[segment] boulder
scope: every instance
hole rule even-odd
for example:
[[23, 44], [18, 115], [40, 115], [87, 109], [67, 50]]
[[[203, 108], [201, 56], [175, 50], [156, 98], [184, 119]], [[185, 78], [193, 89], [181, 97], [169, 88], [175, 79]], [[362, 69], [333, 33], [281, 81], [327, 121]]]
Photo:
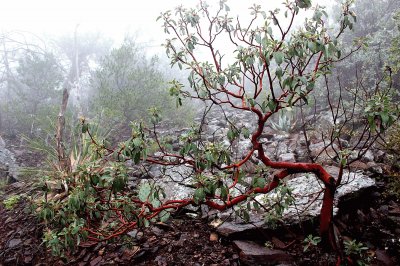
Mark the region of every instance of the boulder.
[[7, 149], [6, 149], [4, 141], [0, 136], [0, 181], [8, 183], [12, 183], [18, 181], [18, 177], [17, 164], [13, 154]]
[[317, 159], [317, 162], [324, 163], [330, 162], [334, 158], [337, 156], [335, 150], [339, 150], [336, 144], [334, 144], [331, 146], [326, 147], [327, 143], [321, 142], [313, 144], [312, 143], [309, 147], [311, 152], [312, 157]]
[[293, 162], [297, 161], [295, 159], [295, 154], [293, 153], [287, 153], [279, 155], [279, 161], [288, 162]]
[[[294, 224], [307, 221], [312, 221], [319, 216], [322, 204], [323, 193], [321, 193], [323, 185], [312, 173], [295, 177], [285, 182], [295, 200], [293, 204], [289, 205], [283, 212], [282, 220], [288, 224]], [[247, 224], [231, 215], [231, 218], [217, 228], [217, 232], [224, 236], [233, 238], [250, 237], [260, 234], [260, 230], [264, 231], [271, 229], [264, 221], [266, 213], [261, 208], [260, 210], [250, 210], [250, 219], [253, 223]], [[361, 195], [363, 191], [375, 187], [375, 181], [361, 173], [344, 171], [342, 183], [338, 188], [335, 197], [335, 206], [342, 202], [353, 199]], [[270, 204], [274, 204], [274, 199], [281, 198], [277, 191], [272, 191], [270, 194], [256, 196], [257, 200], [265, 205], [268, 209]], [[325, 169], [336, 179], [339, 172], [339, 168], [331, 166]], [[338, 214], [338, 208], [334, 207], [334, 215]]]
[[361, 159], [361, 161], [366, 163], [371, 162], [375, 161], [374, 160], [374, 153], [373, 155], [372, 151], [368, 150]]

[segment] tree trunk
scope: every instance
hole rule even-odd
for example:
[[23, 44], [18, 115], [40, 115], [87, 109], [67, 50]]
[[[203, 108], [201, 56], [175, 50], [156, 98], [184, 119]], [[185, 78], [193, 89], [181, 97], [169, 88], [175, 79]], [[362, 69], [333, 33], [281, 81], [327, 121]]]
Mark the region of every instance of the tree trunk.
[[68, 102], [69, 96], [68, 88], [64, 85], [62, 102], [60, 107], [60, 111], [58, 115], [56, 133], [56, 144], [59, 166], [59, 167], [61, 171], [70, 172], [71, 168], [71, 165], [69, 157], [65, 154], [64, 138], [65, 122], [65, 114]]

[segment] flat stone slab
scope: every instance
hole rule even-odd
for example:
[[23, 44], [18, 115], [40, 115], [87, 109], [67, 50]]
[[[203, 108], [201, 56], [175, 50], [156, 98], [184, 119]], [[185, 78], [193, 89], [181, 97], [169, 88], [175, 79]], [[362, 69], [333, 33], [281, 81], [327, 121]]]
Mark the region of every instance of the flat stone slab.
[[263, 227], [265, 223], [262, 220], [258, 219], [258, 221], [253, 221], [252, 219], [252, 223], [245, 223], [225, 222], [221, 224], [221, 225], [217, 227], [217, 232], [221, 235], [227, 237], [231, 237], [235, 238], [235, 234], [238, 233], [242, 236], [247, 234], [251, 236], [253, 233], [254, 229], [259, 227]]
[[285, 252], [280, 250], [270, 249], [251, 241], [233, 241], [234, 245], [240, 250], [240, 256], [241, 262], [245, 265], [274, 265], [285, 262], [285, 263], [293, 261], [293, 259], [291, 255]]
[[[283, 220], [291, 222], [315, 217], [319, 215], [322, 204], [323, 192], [324, 186], [322, 182], [318, 180], [315, 175], [311, 174], [296, 177], [285, 182], [287, 186], [292, 192], [294, 199], [294, 204], [288, 206], [288, 207], [283, 213]], [[337, 189], [335, 196], [334, 216], [339, 209], [336, 207], [339, 200], [352, 194], [364, 189], [374, 187], [375, 185], [375, 181], [360, 172], [352, 172], [344, 171], [344, 172], [341, 184]], [[273, 192], [263, 196], [261, 195], [255, 198], [262, 202], [273, 199], [280, 196], [274, 190]], [[340, 168], [330, 166], [325, 168], [332, 176], [336, 178]]]
[[[294, 199], [294, 203], [286, 208], [283, 213], [282, 220], [288, 224], [296, 223], [313, 219], [320, 215], [320, 210], [322, 205], [323, 191], [324, 186], [313, 174], [299, 176], [285, 182], [287, 186], [291, 189]], [[264, 221], [265, 212], [261, 210], [250, 212], [250, 219], [252, 223], [244, 223], [239, 219], [234, 220], [234, 215], [216, 229], [218, 233], [224, 236], [236, 238], [235, 236], [242, 235], [251, 235], [261, 228], [268, 229], [267, 225]], [[338, 211], [337, 204], [342, 199], [356, 197], [358, 193], [365, 189], [373, 187], [376, 185], [374, 180], [361, 173], [355, 172], [350, 173], [345, 170], [342, 183], [338, 188], [335, 197], [334, 216]], [[264, 203], [268, 206], [266, 202], [271, 201], [279, 197], [278, 193], [274, 191], [268, 194], [256, 196], [256, 198], [259, 202]], [[335, 167], [327, 167], [326, 169], [332, 176], [336, 177], [339, 169]]]

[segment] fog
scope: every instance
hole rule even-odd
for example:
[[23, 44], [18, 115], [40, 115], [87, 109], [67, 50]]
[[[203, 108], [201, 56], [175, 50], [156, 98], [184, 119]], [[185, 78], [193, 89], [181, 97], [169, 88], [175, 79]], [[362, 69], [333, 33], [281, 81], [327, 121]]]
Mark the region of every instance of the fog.
[[[126, 35], [135, 35], [137, 41], [149, 48], [159, 48], [165, 37], [159, 23], [156, 20], [160, 13], [167, 10], [171, 10], [180, 5], [194, 7], [198, 1], [188, 0], [170, 0], [136, 1], [124, 0], [108, 1], [102, 0], [98, 1], [92, 0], [78, 1], [80, 0], [63, 1], [41, 0], [37, 1], [21, 0], [14, 1], [3, 1], [2, 6], [2, 14], [0, 18], [0, 28], [2, 32], [17, 31], [24, 31], [32, 33], [42, 37], [57, 36], [73, 33], [79, 24], [79, 32], [100, 32], [102, 36], [110, 38], [116, 43], [122, 42]], [[280, 1], [229, 1], [228, 4], [231, 9], [231, 13], [233, 17], [248, 18], [250, 14], [248, 8], [255, 3], [260, 4], [267, 10], [271, 10], [281, 6]], [[332, 1], [319, 0], [318, 3], [324, 5]], [[213, 0], [209, 3], [217, 7], [218, 1]], [[160, 49], [151, 49], [154, 51], [160, 51]]]
[[[2, 117], [0, 117], [0, 131], [15, 131], [11, 125], [19, 125], [19, 116], [23, 116], [24, 125], [17, 130], [28, 131], [32, 133], [36, 130], [43, 130], [37, 118], [38, 112], [44, 115], [49, 113], [40, 107], [52, 107], [51, 115], [55, 116], [62, 89], [67, 84], [69, 88], [71, 113], [78, 112], [74, 117], [81, 115], [98, 116], [104, 112], [112, 118], [111, 110], [96, 107], [95, 101], [103, 101], [107, 94], [113, 92], [105, 90], [103, 96], [99, 96], [98, 90], [113, 86], [109, 84], [104, 85], [105, 79], [98, 78], [99, 75], [112, 75], [122, 64], [126, 64], [125, 74], [137, 75], [141, 59], [145, 61], [146, 69], [157, 72], [164, 77], [159, 88], [165, 91], [166, 83], [173, 78], [180, 80], [187, 87], [187, 72], [179, 70], [178, 65], [171, 69], [163, 45], [167, 38], [174, 37], [165, 33], [161, 21], [155, 21], [162, 12], [173, 10], [172, 15], [177, 6], [196, 7], [199, 2], [190, 0], [152, 1], [130, 1], [126, 0], [108, 1], [53, 1], [49, 0], [31, 1], [3, 1], [0, 19], [0, 29], [2, 36], [2, 85], [0, 91], [2, 98]], [[257, 3], [266, 11], [272, 11], [277, 8], [285, 9], [280, 1], [226, 1], [229, 8], [229, 16], [245, 25], [252, 19], [250, 7]], [[224, 58], [221, 63], [224, 68], [234, 61], [236, 45], [225, 40], [226, 36], [215, 41], [215, 47]], [[336, 2], [321, 0], [313, 2], [314, 6], [329, 5], [326, 9], [332, 18], [338, 17], [340, 8], [336, 5], [336, 12], [332, 8]], [[294, 21], [294, 29], [302, 24], [306, 18], [311, 18], [314, 11], [301, 11]], [[198, 46], [196, 52], [199, 59], [213, 61], [205, 47]], [[56, 70], [52, 80], [33, 80], [31, 76], [48, 74], [48, 69]], [[277, 16], [282, 27], [286, 27], [290, 20], [279, 13]], [[219, 8], [219, 1], [209, 0], [211, 14]], [[134, 117], [124, 110], [133, 105], [121, 108], [120, 113], [128, 121]], [[339, 27], [333, 18], [326, 22], [331, 24], [329, 30]], [[123, 86], [136, 86], [143, 83], [138, 79]], [[260, 15], [254, 24], [263, 25], [263, 20]], [[273, 34], [281, 34], [276, 25], [272, 27]], [[31, 93], [36, 93], [38, 97], [32, 100]], [[119, 53], [127, 53], [123, 62], [122, 57]], [[59, 92], [47, 98], [46, 93], [54, 93]], [[49, 105], [43, 104], [43, 101], [53, 102]], [[121, 89], [117, 86], [111, 90], [117, 91]], [[208, 25], [202, 26], [204, 31]], [[4, 122], [9, 124], [4, 128]]]

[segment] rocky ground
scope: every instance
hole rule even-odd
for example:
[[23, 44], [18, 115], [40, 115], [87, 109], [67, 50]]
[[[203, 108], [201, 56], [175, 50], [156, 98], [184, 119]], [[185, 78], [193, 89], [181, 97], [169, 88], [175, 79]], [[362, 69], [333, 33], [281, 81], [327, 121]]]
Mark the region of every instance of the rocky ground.
[[[52, 257], [50, 253], [42, 243], [44, 225], [30, 212], [29, 203], [23, 195], [36, 193], [34, 185], [29, 179], [1, 188], [0, 195], [0, 265], [96, 265], [335, 265], [339, 265], [338, 260], [340, 254], [344, 260], [340, 265], [355, 265], [362, 262], [368, 265], [400, 265], [400, 208], [399, 195], [389, 192], [389, 184], [393, 183], [394, 175], [382, 161], [382, 154], [377, 150], [371, 153], [366, 153], [358, 165], [352, 165], [352, 169], [358, 178], [350, 191], [345, 187], [337, 193], [342, 195], [336, 203], [335, 227], [341, 243], [348, 243], [341, 247], [342, 253], [328, 252], [322, 250], [319, 245], [304, 241], [309, 235], [317, 236], [318, 218], [312, 215], [298, 222], [280, 221], [276, 229], [267, 228], [261, 219], [245, 225], [227, 212], [222, 214], [210, 213], [205, 210], [187, 210], [177, 213], [166, 224], [160, 223], [139, 231], [135, 230], [122, 238], [110, 243], [85, 243], [61, 258]], [[265, 142], [269, 144], [266, 151], [272, 159], [286, 161], [306, 161], [305, 141], [300, 134], [278, 134], [268, 131], [262, 137]], [[42, 164], [44, 157], [21, 146], [17, 139], [9, 139], [6, 146], [15, 156], [14, 162], [21, 166], [36, 167]], [[223, 119], [214, 118], [207, 122], [206, 129], [212, 139], [222, 140], [228, 130]], [[323, 150], [324, 143], [314, 139], [310, 144], [311, 154], [320, 154], [319, 159], [324, 164], [333, 155], [331, 150]], [[309, 193], [320, 186], [307, 180], [302, 183], [305, 187], [298, 188], [297, 202], [305, 199], [304, 206], [313, 196]], [[250, 144], [248, 140], [242, 139], [234, 145], [239, 158]], [[14, 206], [8, 210], [2, 202], [15, 195], [23, 196]], [[171, 189], [172, 197], [179, 197], [189, 192], [182, 186]], [[298, 176], [287, 182], [297, 184], [306, 177]], [[157, 168], [149, 173], [157, 178]], [[241, 121], [252, 121], [244, 117], [236, 117]], [[337, 171], [336, 166], [329, 165], [330, 171]], [[318, 213], [309, 208], [303, 213]], [[132, 176], [131, 185], [136, 184], [135, 176]], [[253, 126], [244, 122], [243, 126], [250, 128]], [[298, 211], [296, 206], [287, 212]], [[177, 134], [166, 131], [166, 135]], [[180, 144], [176, 140], [172, 145]]]
[[[26, 200], [22, 200], [9, 211], [0, 203], [0, 265], [62, 265], [66, 264], [77, 265], [229, 265], [336, 265], [338, 256], [334, 253], [326, 253], [317, 246], [312, 245], [304, 253], [304, 239], [310, 234], [317, 235], [315, 224], [305, 223], [301, 226], [281, 226], [275, 230], [265, 230], [255, 226], [250, 226], [245, 230], [231, 231], [227, 233], [211, 226], [208, 219], [193, 218], [194, 214], [178, 213], [166, 224], [156, 224], [144, 230], [133, 231], [123, 238], [107, 244], [88, 244], [79, 247], [76, 251], [66, 254], [65, 259], [54, 258], [41, 243], [43, 226], [30, 212]], [[345, 206], [341, 206], [341, 211], [334, 220], [343, 240], [357, 240], [365, 246], [367, 250], [358, 250], [358, 258], [371, 265], [400, 265], [400, 206], [398, 200], [384, 195], [385, 183], [381, 181], [376, 191], [368, 191], [356, 201], [347, 201]], [[15, 194], [21, 195], [30, 187], [25, 184], [15, 183], [4, 190], [1, 200]]]

